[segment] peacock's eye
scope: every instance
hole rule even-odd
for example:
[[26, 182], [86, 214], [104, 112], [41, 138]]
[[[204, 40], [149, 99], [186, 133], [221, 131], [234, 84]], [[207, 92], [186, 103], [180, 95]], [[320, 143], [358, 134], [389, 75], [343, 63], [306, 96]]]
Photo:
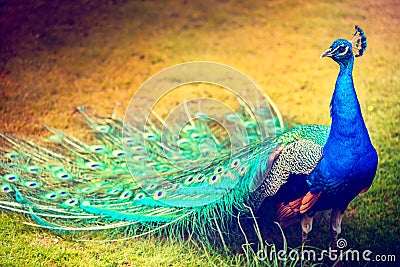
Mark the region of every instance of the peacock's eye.
[[338, 50], [339, 54], [340, 53], [346, 52], [344, 51], [346, 50], [344, 46], [340, 46]]

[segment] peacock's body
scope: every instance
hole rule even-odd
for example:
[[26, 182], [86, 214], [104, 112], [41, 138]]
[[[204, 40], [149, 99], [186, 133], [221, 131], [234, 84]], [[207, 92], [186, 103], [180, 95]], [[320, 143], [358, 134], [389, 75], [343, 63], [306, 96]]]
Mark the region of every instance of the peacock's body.
[[[364, 122], [352, 79], [352, 73], [354, 61], [354, 51], [356, 57], [362, 55], [366, 48], [366, 38], [362, 30], [357, 25], [353, 43], [342, 39], [336, 40], [331, 46], [321, 57], [330, 57], [339, 64], [340, 70], [331, 102], [331, 112], [332, 122], [329, 133], [326, 138], [319, 138], [324, 141], [323, 148], [314, 142], [310, 143], [300, 140], [289, 144], [293, 147], [296, 143], [299, 148], [291, 149], [290, 153], [279, 156], [284, 156], [282, 167], [287, 166], [292, 170], [282, 176], [288, 176], [288, 180], [292, 178], [292, 183], [287, 183], [280, 188], [281, 192], [277, 198], [283, 202], [278, 203], [277, 218], [283, 226], [302, 216], [303, 243], [307, 238], [307, 234], [311, 231], [313, 214], [318, 211], [332, 209], [331, 218], [332, 246], [336, 245], [337, 237], [341, 230], [341, 219], [348, 205], [357, 195], [366, 191], [370, 187], [375, 176], [378, 160], [377, 154], [372, 144]], [[307, 164], [303, 163], [293, 167], [293, 153], [301, 150], [305, 151], [296, 156], [306, 160]], [[299, 174], [303, 185], [299, 180]], [[288, 149], [288, 145], [283, 149]], [[275, 164], [279, 162], [279, 157]]]
[[[205, 114], [200, 114], [181, 129], [177, 142], [162, 139], [163, 135], [156, 123], [151, 123], [145, 132], [133, 125], [126, 125], [115, 117], [106, 118], [93, 115], [84, 108], [78, 109], [94, 133], [95, 140], [90, 145], [51, 129], [54, 135], [47, 140], [56, 144], [50, 149], [4, 134], [0, 135], [0, 172], [2, 176], [0, 187], [0, 209], [30, 214], [38, 226], [61, 232], [93, 231], [116, 229], [128, 237], [160, 232], [183, 237], [221, 236], [223, 232], [229, 232], [238, 211], [256, 210], [265, 202], [273, 202], [276, 207], [276, 220], [285, 226], [302, 218], [303, 242], [311, 229], [312, 217], [317, 211], [332, 209], [331, 227], [334, 239], [340, 231], [340, 221], [345, 209], [352, 199], [371, 185], [377, 166], [377, 155], [372, 145], [362, 117], [352, 80], [353, 57], [362, 55], [366, 47], [365, 34], [357, 26], [353, 44], [345, 40], [337, 40], [322, 56], [331, 57], [341, 66], [331, 103], [332, 127], [316, 125], [300, 126], [274, 137], [260, 138], [257, 134], [261, 129], [267, 132], [281, 126], [278, 112], [267, 113], [263, 106], [256, 107], [257, 116], [262, 118], [256, 128], [254, 118], [245, 108], [234, 114], [226, 114], [225, 118], [238, 128], [237, 123], [245, 123], [246, 135], [235, 136], [236, 143], [240, 143], [243, 147], [230, 151], [231, 143], [217, 124], [209, 121]], [[205, 139], [212, 139], [215, 145], [209, 145]]]

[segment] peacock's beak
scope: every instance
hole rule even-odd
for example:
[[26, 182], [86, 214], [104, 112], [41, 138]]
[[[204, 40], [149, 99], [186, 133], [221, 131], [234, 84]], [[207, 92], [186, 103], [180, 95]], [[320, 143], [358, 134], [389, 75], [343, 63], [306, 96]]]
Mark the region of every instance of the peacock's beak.
[[332, 49], [330, 48], [326, 50], [320, 57], [320, 58], [327, 57], [332, 57], [333, 53], [332, 55]]

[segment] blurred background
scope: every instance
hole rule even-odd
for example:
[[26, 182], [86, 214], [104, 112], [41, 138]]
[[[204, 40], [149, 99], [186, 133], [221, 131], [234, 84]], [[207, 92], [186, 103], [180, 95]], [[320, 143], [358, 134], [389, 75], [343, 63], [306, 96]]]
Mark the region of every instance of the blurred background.
[[[46, 135], [41, 123], [77, 136], [86, 132], [80, 117], [74, 114], [75, 107], [85, 104], [104, 116], [114, 112], [122, 116], [132, 96], [142, 83], [154, 74], [170, 66], [189, 61], [214, 61], [232, 66], [250, 77], [271, 97], [287, 120], [299, 123], [330, 125], [329, 104], [338, 71], [337, 64], [328, 59], [318, 58], [336, 38], [351, 38], [356, 23], [363, 28], [368, 38], [368, 47], [364, 56], [355, 60], [354, 80], [364, 117], [373, 142], [379, 153], [380, 163], [377, 177], [370, 191], [353, 201], [344, 219], [343, 234], [351, 247], [370, 250], [377, 253], [397, 254], [400, 261], [399, 193], [400, 83], [400, 6], [399, 0], [373, 1], [315, 1], [290, 0], [250, 1], [218, 0], [192, 1], [187, 0], [169, 1], [98, 0], [56, 1], [36, 1], [0, 0], [0, 131], [36, 141]], [[67, 256], [84, 257], [87, 264], [104, 266], [121, 260], [129, 265], [139, 264], [141, 258], [157, 258], [154, 248], [143, 254], [134, 254], [139, 249], [133, 244], [123, 245], [127, 255], [115, 244], [101, 249], [108, 257], [97, 257], [99, 248], [94, 245], [80, 245], [76, 248], [73, 242], [61, 241], [53, 242], [53, 235], [18, 225], [25, 219], [19, 216], [1, 214], [2, 242], [0, 257], [8, 256], [4, 264], [23, 262], [25, 258], [38, 252], [40, 262], [47, 266], [67, 265]], [[165, 265], [184, 265], [187, 260], [190, 264], [207, 265], [199, 257], [188, 254], [181, 257], [177, 248], [163, 247], [159, 251], [175, 251]], [[322, 216], [311, 235], [312, 245], [326, 247], [329, 241], [326, 217]], [[65, 256], [56, 261], [51, 253], [60, 253]], [[52, 252], [43, 249], [50, 245]], [[151, 265], [159, 265], [156, 259]]]

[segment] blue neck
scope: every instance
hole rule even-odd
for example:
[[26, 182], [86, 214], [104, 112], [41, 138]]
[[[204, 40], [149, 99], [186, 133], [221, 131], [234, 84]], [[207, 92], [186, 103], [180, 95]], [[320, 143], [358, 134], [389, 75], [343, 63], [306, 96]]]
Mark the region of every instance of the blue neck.
[[337, 151], [338, 149], [351, 147], [352, 154], [357, 150], [362, 151], [366, 145], [371, 145], [369, 137], [362, 115], [360, 107], [354, 87], [352, 75], [354, 60], [354, 56], [346, 62], [339, 62], [340, 70], [335, 87], [331, 102], [331, 113], [332, 121], [330, 134], [324, 149], [324, 157], [329, 155], [336, 157], [343, 154]]

